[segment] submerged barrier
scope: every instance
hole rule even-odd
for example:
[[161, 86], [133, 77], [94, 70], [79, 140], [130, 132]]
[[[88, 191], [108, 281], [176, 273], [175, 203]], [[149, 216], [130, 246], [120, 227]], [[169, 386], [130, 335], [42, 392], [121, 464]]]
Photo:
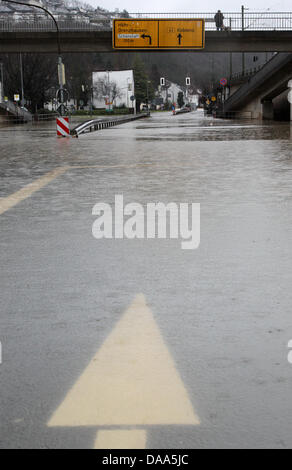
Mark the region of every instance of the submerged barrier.
[[100, 119], [90, 120], [85, 122], [78, 125], [73, 129], [71, 130], [71, 134], [73, 137], [77, 137], [82, 134], [92, 132], [109, 128], [114, 126], [150, 116], [150, 113], [142, 113], [135, 115], [129, 115], [118, 117], [117, 116], [110, 119]]

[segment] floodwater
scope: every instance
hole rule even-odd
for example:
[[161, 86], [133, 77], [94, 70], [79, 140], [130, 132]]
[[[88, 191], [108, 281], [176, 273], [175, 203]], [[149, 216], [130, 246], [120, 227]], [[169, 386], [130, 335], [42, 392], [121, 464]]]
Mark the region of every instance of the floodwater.
[[[292, 127], [286, 123], [212, 120], [199, 112], [175, 116], [155, 112], [151, 118], [68, 139], [56, 139], [54, 123], [0, 128], [0, 214], [0, 253], [1, 259], [0, 340], [2, 345], [0, 431], [0, 448], [83, 448], [123, 446], [157, 448], [292, 448], [292, 365], [288, 360], [288, 343], [292, 337], [291, 307], [292, 257]], [[201, 243], [196, 250], [182, 250], [181, 239], [95, 239], [91, 227], [98, 216], [91, 213], [96, 202], [105, 202], [113, 206], [116, 195], [123, 195], [125, 204], [135, 202], [145, 207], [149, 203], [201, 203]], [[58, 168], [62, 169], [58, 175], [50, 173]], [[32, 194], [18, 191], [26, 187]], [[49, 173], [51, 180], [41, 179]]]

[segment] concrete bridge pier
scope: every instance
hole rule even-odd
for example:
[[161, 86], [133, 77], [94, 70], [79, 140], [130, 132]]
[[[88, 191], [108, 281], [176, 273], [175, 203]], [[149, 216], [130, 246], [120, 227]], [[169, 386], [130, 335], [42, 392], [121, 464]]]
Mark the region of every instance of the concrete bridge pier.
[[288, 100], [290, 104], [290, 120], [292, 123], [292, 80], [289, 80], [288, 85], [289, 92], [288, 95]]
[[273, 120], [274, 118], [274, 108], [273, 101], [271, 100], [265, 100], [263, 101], [262, 102], [262, 119], [265, 120]]

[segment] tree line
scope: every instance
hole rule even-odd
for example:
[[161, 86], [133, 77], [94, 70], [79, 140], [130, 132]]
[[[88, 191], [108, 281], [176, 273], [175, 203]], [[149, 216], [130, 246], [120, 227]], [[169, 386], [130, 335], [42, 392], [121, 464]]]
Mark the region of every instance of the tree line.
[[[66, 86], [70, 97], [87, 105], [92, 93], [92, 72], [99, 71], [133, 69], [135, 81], [135, 95], [138, 106], [148, 98], [152, 99], [160, 81], [160, 77], [165, 77], [167, 80], [184, 86], [186, 76], [191, 77], [192, 86], [199, 88], [205, 93], [210, 92], [221, 78], [229, 75], [230, 59], [229, 54], [215, 54], [182, 52], [176, 53], [163, 52], [157, 53], [145, 52], [141, 54], [120, 52], [120, 53], [108, 53], [64, 54], [63, 58], [66, 68]], [[55, 96], [58, 88], [57, 69], [57, 55], [41, 54], [22, 54], [21, 60], [24, 90], [24, 97], [26, 101], [26, 106], [30, 111], [35, 112], [43, 108], [46, 102], [51, 101]], [[12, 101], [14, 94], [21, 94], [21, 82], [20, 59], [19, 54], [5, 54], [0, 59], [3, 64], [4, 78], [4, 93]], [[233, 72], [239, 71], [241, 64], [241, 54], [233, 54]], [[246, 54], [246, 67], [252, 66], [254, 56]]]

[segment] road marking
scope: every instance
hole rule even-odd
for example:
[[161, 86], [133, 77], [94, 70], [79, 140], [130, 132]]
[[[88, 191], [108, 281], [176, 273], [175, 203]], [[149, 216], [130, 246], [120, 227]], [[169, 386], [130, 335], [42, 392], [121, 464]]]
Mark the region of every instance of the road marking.
[[69, 167], [62, 167], [54, 170], [46, 174], [18, 191], [7, 197], [0, 199], [0, 215], [4, 213], [22, 201], [29, 197], [34, 193], [42, 188], [48, 184], [57, 177], [67, 171]]
[[[58, 168], [44, 175], [44, 176], [29, 184], [23, 188], [7, 197], [0, 198], [0, 215], [4, 213], [32, 195], [34, 193], [38, 191], [48, 184], [53, 180], [59, 176], [70, 170], [79, 169], [99, 169], [103, 170], [110, 169], [127, 169], [149, 167], [158, 167], [156, 168], [164, 167], [169, 168], [169, 164], [164, 165], [157, 162], [140, 164], [124, 165], [123, 164], [117, 165], [75, 165], [63, 167]], [[180, 168], [184, 167], [188, 168], [190, 165], [180, 165]]]
[[140, 430], [136, 429], [134, 430], [107, 430], [99, 431], [94, 445], [94, 449], [146, 449], [146, 430]]
[[[102, 426], [187, 425], [197, 425], [201, 422], [194, 411], [187, 392], [176, 368], [173, 360], [161, 335], [152, 313], [147, 305], [143, 294], [138, 294], [127, 310], [67, 395], [48, 423], [49, 427]], [[105, 434], [96, 438], [99, 446], [99, 438], [105, 439]], [[107, 434], [111, 440], [113, 435]]]

